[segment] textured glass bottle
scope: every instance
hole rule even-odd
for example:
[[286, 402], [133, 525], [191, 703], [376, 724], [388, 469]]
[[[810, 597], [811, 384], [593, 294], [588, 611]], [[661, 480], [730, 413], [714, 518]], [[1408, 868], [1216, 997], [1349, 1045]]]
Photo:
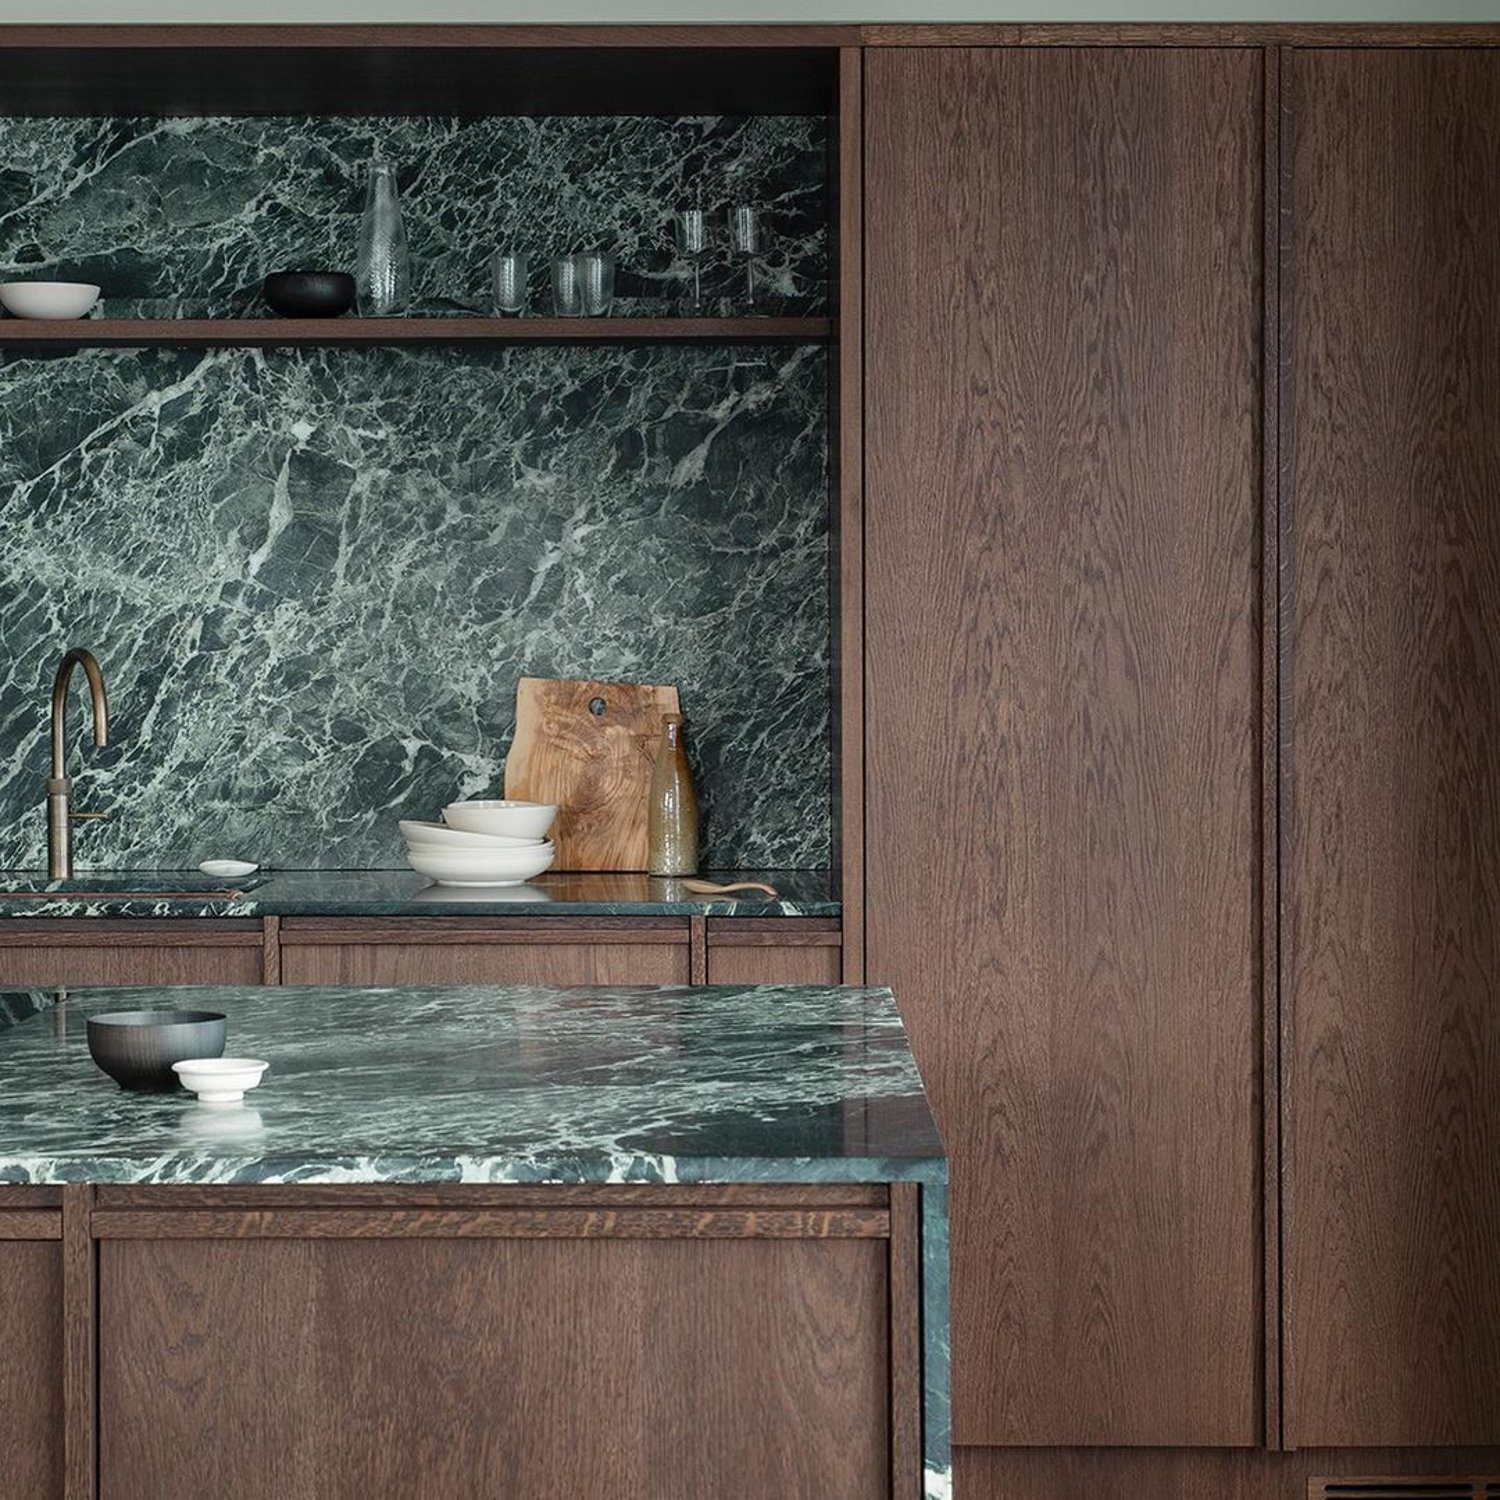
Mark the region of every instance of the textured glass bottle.
[[359, 239], [357, 270], [358, 312], [364, 317], [390, 317], [406, 312], [410, 297], [410, 262], [394, 167], [378, 160], [371, 167]]
[[651, 781], [648, 811], [648, 872], [656, 876], [689, 876], [698, 873], [698, 814], [696, 793], [683, 739], [683, 715], [673, 713], [664, 715]]

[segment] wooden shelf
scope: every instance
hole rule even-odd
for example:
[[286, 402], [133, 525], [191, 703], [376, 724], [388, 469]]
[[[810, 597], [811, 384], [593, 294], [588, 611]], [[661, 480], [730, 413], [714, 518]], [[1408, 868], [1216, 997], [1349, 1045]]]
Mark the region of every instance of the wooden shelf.
[[834, 322], [829, 317], [677, 318], [407, 318], [371, 319], [344, 317], [331, 319], [85, 319], [71, 322], [0, 318], [0, 350], [111, 347], [339, 347], [371, 345], [641, 344], [650, 343], [824, 343], [833, 338]]

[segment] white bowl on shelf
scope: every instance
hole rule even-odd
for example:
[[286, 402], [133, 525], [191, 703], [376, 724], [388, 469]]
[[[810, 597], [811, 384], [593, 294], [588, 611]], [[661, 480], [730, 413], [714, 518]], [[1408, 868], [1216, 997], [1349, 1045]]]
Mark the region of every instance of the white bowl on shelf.
[[530, 839], [544, 839], [559, 811], [556, 805], [502, 799], [498, 800], [471, 800], [452, 803], [443, 809], [444, 820], [449, 827], [466, 832]]
[[257, 1086], [268, 1066], [267, 1062], [255, 1059], [222, 1057], [185, 1060], [172, 1064], [183, 1086], [197, 1095], [202, 1104], [223, 1105], [240, 1103], [245, 1092]]
[[46, 320], [64, 320], [81, 318], [90, 312], [99, 299], [101, 289], [97, 285], [69, 282], [29, 281], [0, 284], [0, 305], [17, 318]]
[[410, 847], [448, 848], [457, 851], [481, 851], [494, 848], [534, 848], [542, 842], [542, 837], [531, 838], [475, 833], [454, 828], [438, 822], [415, 820], [401, 820], [399, 825], [402, 836]]
[[471, 853], [426, 846], [408, 846], [408, 862], [413, 869], [443, 885], [474, 887], [519, 885], [548, 869], [555, 859], [555, 848], [549, 841], [522, 848], [499, 848]]

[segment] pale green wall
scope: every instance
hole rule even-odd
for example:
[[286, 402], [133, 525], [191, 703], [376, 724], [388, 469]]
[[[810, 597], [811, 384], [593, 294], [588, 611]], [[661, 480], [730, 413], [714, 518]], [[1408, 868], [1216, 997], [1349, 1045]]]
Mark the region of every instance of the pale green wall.
[[511, 0], [206, 0], [4, 0], [0, 0], [0, 20], [20, 22], [336, 22], [359, 21], [398, 22], [777, 22], [915, 20], [1007, 21], [1172, 20], [1454, 22], [1500, 20], [1500, 0], [738, 0], [710, 5], [700, 0]]

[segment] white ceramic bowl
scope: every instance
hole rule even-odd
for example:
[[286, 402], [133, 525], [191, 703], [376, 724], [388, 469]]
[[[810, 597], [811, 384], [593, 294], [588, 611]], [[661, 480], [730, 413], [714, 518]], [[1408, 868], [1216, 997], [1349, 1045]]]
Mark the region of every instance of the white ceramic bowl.
[[503, 886], [518, 885], [548, 869], [555, 858], [555, 847], [548, 842], [519, 849], [496, 849], [474, 854], [430, 847], [410, 846], [408, 852], [408, 861], [412, 868], [444, 885], [465, 886]]
[[472, 800], [453, 803], [443, 809], [444, 820], [452, 828], [468, 832], [531, 839], [544, 839], [559, 811], [556, 805], [509, 800]]
[[184, 1087], [197, 1094], [203, 1104], [238, 1104], [245, 1092], [256, 1087], [268, 1066], [267, 1062], [254, 1059], [221, 1057], [184, 1060], [172, 1065]]
[[100, 295], [100, 287], [90, 284], [66, 282], [31, 281], [0, 284], [0, 304], [14, 316], [22, 318], [59, 320], [82, 318], [93, 308]]
[[401, 833], [409, 846], [448, 848], [457, 851], [479, 851], [498, 848], [535, 848], [543, 839], [474, 833], [453, 828], [441, 823], [428, 821], [402, 820], [399, 825]]

